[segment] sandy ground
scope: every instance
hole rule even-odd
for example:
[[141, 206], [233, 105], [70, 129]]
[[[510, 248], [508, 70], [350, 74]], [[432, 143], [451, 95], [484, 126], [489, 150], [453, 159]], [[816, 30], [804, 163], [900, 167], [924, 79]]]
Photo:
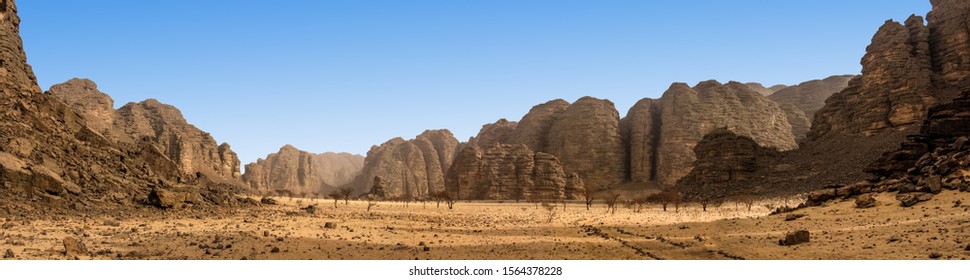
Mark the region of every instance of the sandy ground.
[[[452, 211], [442, 204], [382, 202], [367, 212], [367, 202], [339, 202], [335, 209], [332, 200], [280, 199], [281, 205], [199, 211], [165, 211], [150, 209], [99, 217], [57, 217], [41, 220], [26, 220], [0, 216], [0, 255], [10, 249], [16, 259], [383, 259], [405, 260], [446, 259], [524, 260], [593, 259], [867, 259], [965, 259], [970, 257], [970, 206], [970, 193], [946, 192], [911, 208], [902, 208], [890, 193], [876, 196], [879, 204], [876, 208], [856, 209], [852, 200], [795, 211], [805, 217], [785, 222], [786, 214], [769, 216], [766, 205], [779, 206], [781, 201], [761, 202], [750, 210], [729, 203], [705, 212], [696, 205], [675, 212], [672, 208], [665, 212], [655, 204], [639, 212], [622, 206], [615, 214], [607, 214], [604, 206], [598, 203], [589, 211], [580, 203], [559, 205], [552, 211], [530, 203], [459, 202]], [[779, 246], [778, 241], [788, 232], [802, 229], [811, 231], [811, 242], [793, 246]], [[67, 254], [64, 240], [69, 237], [76, 238], [86, 247]], [[312, 204], [320, 208], [312, 214], [299, 209]]]

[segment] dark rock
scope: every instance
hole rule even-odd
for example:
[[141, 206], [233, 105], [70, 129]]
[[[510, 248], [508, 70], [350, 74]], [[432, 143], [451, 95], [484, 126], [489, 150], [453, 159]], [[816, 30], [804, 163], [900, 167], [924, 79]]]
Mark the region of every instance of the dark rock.
[[809, 231], [805, 230], [799, 230], [793, 233], [787, 233], [785, 239], [779, 241], [779, 245], [785, 246], [789, 246], [796, 245], [809, 242], [810, 240], [810, 235]]
[[806, 214], [802, 214], [798, 213], [800, 214], [790, 214], [786, 215], [785, 220], [786, 221], [793, 221], [806, 216]]
[[278, 203], [275, 199], [268, 197], [263, 197], [260, 199], [260, 203], [264, 205], [278, 205]]
[[6, 259], [15, 258], [15, 255], [12, 249], [6, 249], [3, 258]]
[[857, 208], [869, 208], [874, 207], [877, 205], [877, 201], [875, 199], [872, 194], [862, 194], [857, 197], [855, 201], [855, 204]]
[[897, 194], [896, 199], [900, 201], [902, 206], [909, 207], [914, 205], [920, 202], [928, 201], [928, 200], [932, 199], [933, 195], [928, 193], [907, 193], [903, 194]]
[[279, 253], [281, 250], [277, 247], [274, 246], [271, 250], [270, 252], [273, 253]]
[[324, 227], [324, 228], [329, 229], [333, 229], [337, 228], [337, 224], [334, 222], [325, 222]]

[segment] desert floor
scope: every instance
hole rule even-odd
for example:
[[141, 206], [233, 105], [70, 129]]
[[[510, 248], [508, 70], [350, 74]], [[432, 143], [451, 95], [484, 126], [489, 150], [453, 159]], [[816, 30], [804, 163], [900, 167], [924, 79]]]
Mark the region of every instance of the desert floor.
[[[805, 216], [792, 221], [785, 221], [787, 214], [769, 216], [767, 207], [785, 204], [781, 201], [766, 201], [755, 205], [751, 210], [729, 203], [705, 212], [696, 204], [675, 212], [672, 206], [665, 213], [655, 204], [639, 212], [620, 206], [615, 214], [608, 214], [604, 205], [597, 202], [589, 212], [582, 203], [560, 204], [552, 211], [532, 203], [460, 202], [450, 211], [443, 202], [439, 208], [433, 202], [419, 203], [380, 202], [368, 212], [366, 201], [339, 202], [334, 209], [333, 200], [279, 199], [280, 204], [246, 208], [166, 211], [146, 209], [106, 216], [69, 216], [35, 220], [0, 217], [0, 255], [10, 249], [14, 259], [389, 259], [397, 260], [472, 259], [498, 260], [511, 259], [608, 259], [964, 259], [970, 257], [970, 207], [970, 194], [947, 191], [926, 202], [907, 208], [901, 207], [891, 194], [879, 194], [877, 208], [856, 209], [852, 200], [794, 211]], [[794, 246], [781, 246], [777, 243], [788, 232], [803, 229], [811, 232], [811, 242]], [[65, 248], [65, 238], [79, 240], [85, 248]], [[312, 204], [319, 207], [314, 214], [300, 208]]]

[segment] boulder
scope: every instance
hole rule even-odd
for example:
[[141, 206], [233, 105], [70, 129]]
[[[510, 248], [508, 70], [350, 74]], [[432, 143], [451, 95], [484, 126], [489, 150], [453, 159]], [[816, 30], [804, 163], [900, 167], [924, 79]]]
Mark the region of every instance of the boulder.
[[792, 233], [786, 233], [785, 239], [779, 240], [779, 245], [786, 246], [791, 246], [809, 242], [810, 240], [810, 235], [809, 231], [805, 230], [799, 230]]

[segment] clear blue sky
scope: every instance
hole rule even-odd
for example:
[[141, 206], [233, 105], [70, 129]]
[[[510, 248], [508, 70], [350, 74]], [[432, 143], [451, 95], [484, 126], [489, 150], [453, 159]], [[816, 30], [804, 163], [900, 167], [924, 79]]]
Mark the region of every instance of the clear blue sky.
[[115, 99], [117, 108], [128, 102], [154, 98], [180, 108], [187, 119], [222, 142], [229, 142], [245, 164], [290, 144], [311, 152], [340, 151], [363, 154], [371, 147], [394, 137], [412, 138], [426, 129], [448, 128], [462, 141], [477, 133], [481, 125], [502, 118], [518, 121], [532, 106], [558, 97], [571, 101], [586, 95], [613, 100], [622, 116], [639, 98], [660, 96], [672, 82], [694, 83], [709, 79], [791, 84], [832, 75], [859, 73], [859, 61], [874, 32], [887, 19], [903, 20], [911, 14], [924, 15], [930, 8], [929, 0], [913, 1], [600, 1], [532, 0], [299, 1], [197, 0], [141, 1], [121, 0], [19, 0], [26, 51], [42, 88], [76, 77], [90, 78]]

